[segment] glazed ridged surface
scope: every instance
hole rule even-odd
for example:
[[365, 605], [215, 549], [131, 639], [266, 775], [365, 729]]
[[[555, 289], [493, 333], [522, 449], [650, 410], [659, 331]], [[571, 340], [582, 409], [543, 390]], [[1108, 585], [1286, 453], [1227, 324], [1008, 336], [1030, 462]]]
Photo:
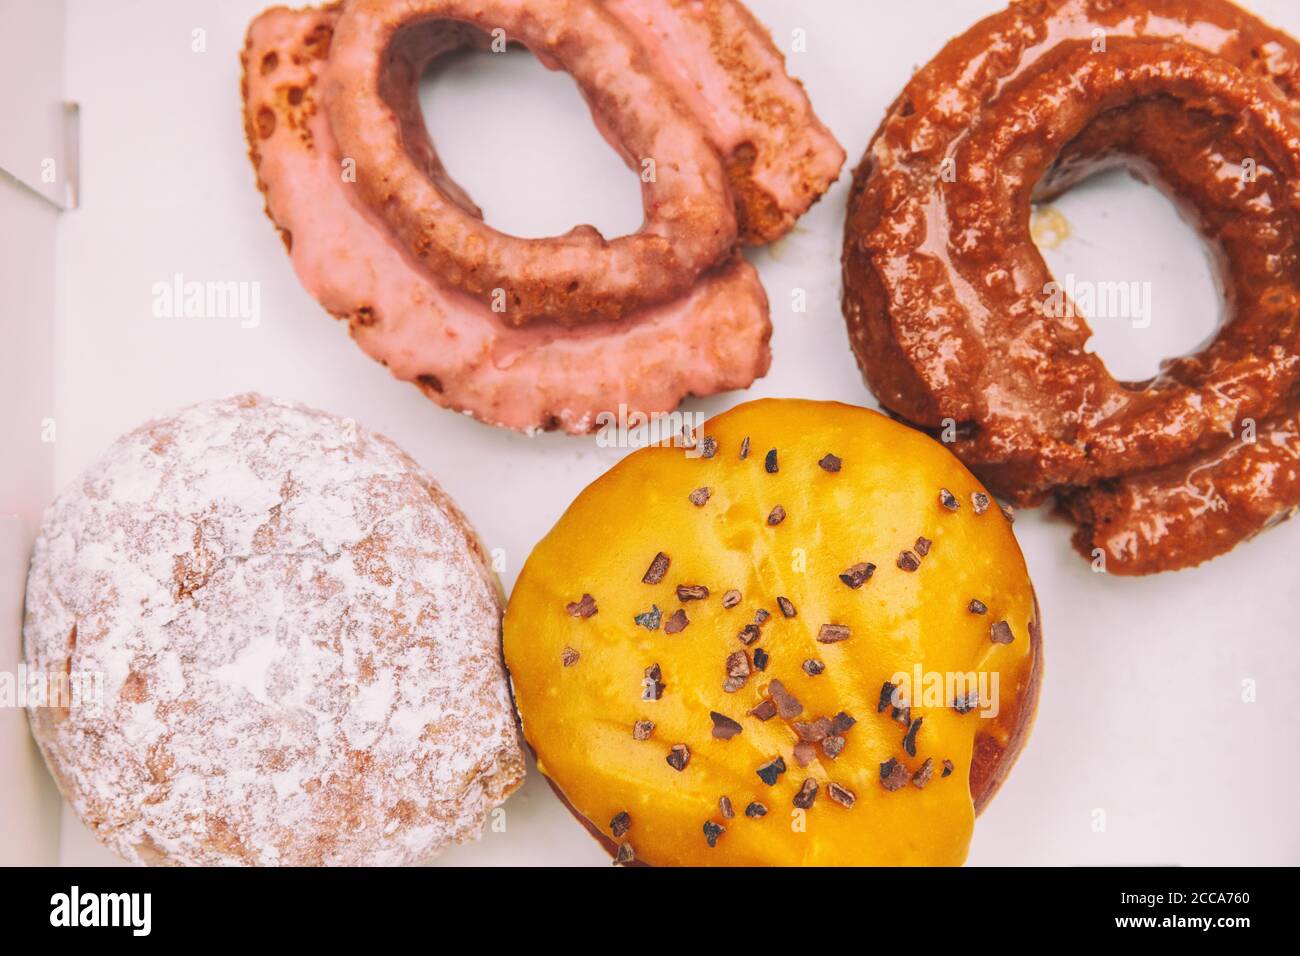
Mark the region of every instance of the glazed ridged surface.
[[[412, 91], [424, 64], [444, 51], [486, 43], [491, 20], [472, 3], [445, 4], [449, 19], [387, 33], [375, 23], [394, 4], [361, 2], [314, 10], [270, 9], [251, 24], [243, 58], [246, 131], [258, 182], [303, 284], [328, 311], [346, 321], [364, 351], [437, 402], [492, 424], [520, 430], [592, 431], [600, 414], [626, 407], [646, 415], [671, 410], [685, 397], [746, 387], [766, 372], [770, 361], [768, 305], [756, 272], [737, 252], [737, 244], [772, 240], [784, 234], [837, 176], [844, 154], [815, 116], [767, 35], [734, 0], [687, 5], [640, 1], [605, 5], [565, 0], [619, 41], [603, 49], [569, 37], [574, 56], [607, 71], [616, 55], [630, 56], [657, 97], [675, 105], [673, 124], [660, 129], [665, 157], [694, 155], [689, 168], [659, 167], [663, 197], [676, 196], [634, 241], [665, 256], [658, 265], [614, 250], [630, 248], [624, 238], [608, 241], [586, 226], [554, 240], [519, 240], [495, 232], [439, 163]], [[380, 79], [351, 61], [385, 38], [392, 54]], [[587, 85], [595, 120], [617, 146], [619, 131], [604, 118], [615, 109]], [[359, 115], [350, 96], [359, 75], [379, 91]], [[528, 29], [541, 32], [537, 17], [557, 15], [558, 6], [541, 12], [506, 3]], [[347, 30], [338, 63], [332, 57], [335, 28]], [[340, 174], [348, 158], [357, 163], [352, 183]], [[340, 134], [361, 157], [349, 156], [339, 145]], [[647, 202], [659, 203], [657, 187], [645, 187]], [[653, 132], [651, 118], [641, 117], [638, 130]], [[630, 298], [611, 293], [616, 285], [634, 292]], [[623, 155], [641, 173], [638, 156]], [[593, 268], [602, 255], [610, 268]], [[655, 223], [677, 223], [665, 233]]]
[[[954, 450], [1000, 493], [1028, 504], [1065, 489], [1080, 516], [1092, 488], [1104, 482], [1108, 498], [1129, 479], [1170, 492], [1140, 496], [1155, 512], [1138, 519], [1097, 503], [1110, 528], [1096, 538], [1080, 536], [1086, 552], [1101, 548], [1113, 573], [1143, 573], [1195, 564], [1224, 551], [1299, 503], [1286, 483], [1264, 480], [1271, 470], [1286, 464], [1285, 442], [1266, 439], [1244, 455], [1232, 451], [1242, 433], [1268, 433], [1285, 409], [1300, 367], [1300, 45], [1223, 0], [1036, 0], [1016, 3], [953, 41], [909, 83], [883, 124], [856, 174], [844, 244], [845, 312], [855, 353], [872, 388], [887, 407], [925, 428], [955, 427]], [[1214, 342], [1196, 355], [1170, 361], [1149, 383], [1118, 383], [1086, 346], [1092, 331], [1076, 312], [1054, 315], [1043, 309], [1052, 277], [1028, 232], [1030, 206], [1113, 164], [1126, 165], [1171, 193], [1205, 234], [1222, 275], [1230, 317]], [[1199, 480], [1213, 485], [1224, 510], [1220, 533], [1197, 540], [1176, 489], [1194, 468]], [[1232, 467], [1213, 466], [1216, 458], [1232, 458]]]

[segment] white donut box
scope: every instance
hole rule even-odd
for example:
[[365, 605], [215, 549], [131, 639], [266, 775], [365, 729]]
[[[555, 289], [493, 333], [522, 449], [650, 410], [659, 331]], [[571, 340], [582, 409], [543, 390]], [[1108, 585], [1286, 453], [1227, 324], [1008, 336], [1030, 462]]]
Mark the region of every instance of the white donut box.
[[[581, 488], [628, 452], [581, 438], [505, 434], [436, 407], [363, 356], [299, 286], [255, 188], [240, 117], [238, 54], [246, 25], [268, 0], [0, 0], [0, 170], [0, 404], [0, 674], [18, 672], [25, 569], [42, 508], [117, 436], [145, 420], [198, 400], [249, 390], [297, 399], [387, 433], [437, 476], [500, 558], [507, 590], [530, 550]], [[1288, 523], [1199, 569], [1133, 581], [1095, 573], [1071, 551], [1068, 526], [1043, 512], [1021, 512], [1015, 525], [1043, 606], [1047, 671], [1037, 725], [1019, 764], [975, 829], [971, 864], [1299, 864], [1300, 720], [1300, 522]], [[579, 213], [609, 234], [637, 228], [639, 212], [634, 182], [597, 136], [571, 82], [518, 54], [499, 64], [460, 60], [427, 87], [425, 103], [444, 160], [500, 227], [536, 236], [566, 231]], [[1058, 203], [1071, 237], [1045, 253], [1057, 276], [1143, 281], [1153, 308], [1149, 328], [1095, 321], [1096, 346], [1119, 374], [1140, 379], [1162, 356], [1189, 351], [1213, 329], [1218, 299], [1197, 240], [1160, 196], [1117, 175], [1078, 188]], [[916, 0], [900, 2], [749, 0], [855, 163], [910, 71], [1003, 0]], [[839, 311], [839, 253], [848, 169], [833, 189], [785, 241], [753, 255], [772, 301], [774, 365], [750, 391], [687, 403], [688, 410], [713, 413], [752, 396], [801, 396], [875, 405], [855, 368]], [[0, 705], [0, 865], [116, 864], [62, 804], [31, 740], [23, 710]], [[530, 767], [529, 781], [506, 805], [506, 827], [442, 855], [446, 865], [608, 865], [608, 861]], [[253, 282], [259, 294], [257, 321], [158, 316], [155, 289], [177, 280]], [[1244, 5], [1300, 37], [1300, 5], [1293, 0], [1245, 0]]]

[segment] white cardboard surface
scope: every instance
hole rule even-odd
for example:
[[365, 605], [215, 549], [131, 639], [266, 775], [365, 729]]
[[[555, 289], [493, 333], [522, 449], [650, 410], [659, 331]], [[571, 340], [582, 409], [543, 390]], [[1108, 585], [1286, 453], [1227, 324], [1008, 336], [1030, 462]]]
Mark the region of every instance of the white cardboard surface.
[[[55, 237], [59, 214], [53, 202], [64, 194], [63, 169], [51, 167], [53, 182], [41, 183], [42, 162], [57, 154], [59, 134], [51, 119], [61, 112], [64, 19], [62, 0], [41, 5], [0, 2], [0, 167], [7, 175], [0, 175], [0, 316], [3, 338], [0, 347], [0, 673], [15, 673], [22, 655], [19, 638], [27, 561], [39, 514], [52, 493], [53, 451], [45, 426], [53, 414], [53, 328], [55, 305]], [[25, 711], [0, 706], [0, 863], [51, 864], [57, 859], [59, 806], [56, 792], [30, 736]], [[19, 36], [26, 42], [11, 45], [8, 38]]]
[[[529, 439], [485, 427], [437, 408], [363, 356], [299, 286], [256, 193], [241, 134], [238, 54], [246, 24], [263, 0], [70, 0], [65, 93], [82, 104], [82, 207], [58, 223], [54, 369], [56, 482], [64, 485], [117, 435], [148, 418], [198, 400], [251, 388], [303, 400], [389, 434], [432, 471], [474, 520], [489, 548], [505, 549], [508, 588], [530, 550], [579, 490], [622, 456], [585, 440], [552, 435]], [[1136, 581], [1093, 574], [1068, 546], [1069, 526], [1042, 513], [1022, 513], [1016, 527], [1038, 590], [1045, 618], [1046, 676], [1036, 730], [1010, 780], [976, 827], [971, 864], [1300, 863], [1296, 687], [1300, 680], [1299, 522], [1283, 526], [1201, 569]], [[427, 89], [426, 110], [446, 164], [500, 227], [539, 236], [588, 220], [611, 234], [637, 225], [635, 182], [597, 137], [570, 81], [520, 56], [457, 59]], [[855, 163], [910, 72], [981, 16], [1002, 7], [1000, 0], [917, 0], [904, 4], [835, 0], [750, 0], [785, 49], [795, 28], [806, 30], [807, 50], [789, 61]], [[1074, 235], [1048, 259], [1060, 275], [1152, 281], [1155, 311], [1151, 329], [1099, 329], [1100, 350], [1124, 374], [1195, 346], [1212, 328], [1218, 304], [1196, 243], [1164, 203], [1134, 186], [1108, 181], [1078, 189], [1060, 203]], [[875, 405], [855, 369], [839, 312], [839, 253], [848, 171], [830, 194], [778, 247], [754, 255], [773, 303], [775, 361], [770, 375], [749, 391], [691, 404], [710, 413], [758, 396], [804, 396]], [[608, 864], [535, 773], [507, 806], [508, 830], [444, 855], [447, 864]], [[260, 282], [260, 326], [242, 330], [237, 320], [157, 319], [151, 316], [152, 286], [179, 273], [188, 278]], [[68, 863], [113, 863], [65, 810], [59, 858]], [[1300, 7], [1289, 0], [1256, 0], [1246, 5], [1300, 36]], [[795, 288], [807, 291], [808, 313], [790, 310]], [[1254, 681], [1256, 701], [1243, 702], [1244, 681]]]
[[5, 53], [0, 59], [0, 111], [6, 135], [0, 137], [0, 171], [61, 208], [72, 204], [75, 197], [75, 151], [68, 140], [61, 92], [63, 84], [63, 43], [66, 32], [64, 1], [3, 0], [0, 4], [0, 43]]

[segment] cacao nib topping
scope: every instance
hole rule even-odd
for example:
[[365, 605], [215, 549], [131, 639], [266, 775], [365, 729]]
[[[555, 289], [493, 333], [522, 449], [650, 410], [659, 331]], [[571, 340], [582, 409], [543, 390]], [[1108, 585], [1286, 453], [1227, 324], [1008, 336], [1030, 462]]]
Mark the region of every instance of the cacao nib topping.
[[742, 441], [740, 447], [740, 452], [739, 456], [740, 460], [744, 460], [748, 457], [750, 449], [750, 439], [747, 435]]
[[735, 651], [726, 658], [726, 669], [728, 676], [747, 677], [751, 673], [750, 662], [747, 652], [743, 651]]
[[735, 589], [731, 589], [724, 593], [722, 600], [722, 606], [726, 609], [730, 609], [735, 607], [742, 601], [742, 595], [740, 591]]
[[1009, 644], [1013, 642], [1014, 637], [1009, 625], [1004, 619], [993, 624], [990, 630], [990, 637], [992, 642], [996, 644]]
[[829, 473], [836, 473], [840, 472], [842, 465], [842, 460], [834, 454], [828, 453], [818, 462], [819, 466], [825, 471]]
[[913, 785], [919, 789], [923, 789], [930, 782], [934, 771], [932, 758], [927, 758], [913, 776], [911, 781]]
[[976, 491], [971, 494], [971, 501], [973, 510], [976, 515], [983, 515], [991, 504], [989, 496], [982, 492]]
[[655, 663], [646, 668], [643, 682], [642, 701], [660, 700], [667, 685], [661, 680], [662, 674], [659, 664]]
[[754, 801], [748, 804], [744, 811], [746, 817], [753, 818], [760, 818], [766, 815], [768, 811], [764, 804]]
[[803, 784], [793, 799], [793, 805], [797, 808], [806, 810], [811, 808], [814, 803], [819, 789], [819, 785], [815, 779], [809, 778], [804, 780]]
[[660, 583], [665, 576], [670, 565], [670, 559], [664, 552], [659, 552], [653, 559], [642, 579], [642, 583], [653, 585]]
[[658, 630], [660, 626], [662, 617], [661, 611], [657, 605], [652, 605], [650, 609], [634, 616], [634, 622], [650, 631]]
[[837, 758], [846, 745], [846, 738], [841, 735], [830, 735], [820, 742], [824, 753], [828, 758], [833, 759]]
[[886, 680], [882, 686], [879, 697], [877, 713], [883, 712], [887, 707], [891, 707], [893, 702], [893, 695], [897, 689], [896, 685]]
[[683, 603], [691, 601], [703, 600], [708, 598], [710, 594], [708, 587], [700, 585], [678, 585], [676, 589], [677, 598]]
[[947, 777], [953, 773], [954, 766], [951, 760], [945, 759], [943, 762], [943, 769], [941, 773], [941, 777]]
[[908, 755], [914, 757], [916, 756], [916, 736], [923, 722], [924, 718], [917, 718], [910, 723], [903, 741], [903, 746]]
[[910, 706], [899, 707], [895, 706], [892, 709], [891, 717], [898, 723], [905, 727], [910, 727], [911, 721], [911, 710]]
[[767, 620], [771, 617], [770, 612], [760, 607], [755, 613], [754, 623], [760, 626], [766, 623]]
[[671, 748], [669, 753], [666, 758], [666, 762], [674, 769], [680, 772], [684, 770], [689, 763], [691, 754], [688, 746], [684, 744], [675, 744]]
[[848, 626], [837, 624], [823, 624], [820, 628], [817, 637], [817, 641], [824, 644], [829, 644], [841, 642], [850, 638], [851, 632]]
[[744, 687], [751, 673], [751, 667], [748, 654], [744, 651], [736, 651], [728, 656], [725, 661], [726, 679], [722, 688], [728, 693], [733, 693]]
[[813, 743], [806, 741], [798, 741], [793, 748], [793, 755], [796, 762], [800, 768], [808, 766], [812, 761], [816, 759], [816, 748]]
[[766, 721], [777, 715], [777, 705], [770, 699], [764, 699], [747, 713], [762, 721]]
[[651, 720], [642, 719], [636, 721], [633, 726], [632, 734], [635, 740], [642, 741], [650, 739], [656, 726]]
[[854, 805], [856, 798], [853, 792], [837, 783], [831, 782], [827, 786], [827, 796], [829, 800], [847, 809], [851, 809]]
[[815, 743], [821, 741], [831, 733], [831, 720], [824, 716], [808, 722], [795, 721], [792, 726], [796, 734], [801, 740]]
[[627, 833], [631, 826], [631, 819], [628, 812], [624, 811], [619, 813], [611, 820], [609, 825], [612, 835], [616, 838], [620, 838]]
[[711, 848], [715, 848], [719, 838], [725, 831], [724, 827], [711, 821], [706, 821], [703, 825], [703, 831], [707, 845]]
[[835, 734], [844, 734], [856, 724], [856, 720], [851, 715], [844, 711], [840, 711], [832, 718], [831, 725], [831, 732]]
[[732, 803], [728, 796], [724, 796], [720, 797], [718, 803], [719, 811], [723, 818], [728, 820], [733, 819], [735, 815]]
[[988, 610], [987, 605], [976, 599], [972, 599], [968, 606], [968, 611], [973, 614], [980, 615], [986, 614]]
[[793, 695], [788, 692], [780, 680], [772, 680], [769, 686], [769, 692], [771, 699], [775, 702], [778, 714], [784, 719], [790, 720], [802, 714], [803, 706]]
[[667, 634], [676, 634], [681, 632], [687, 627], [690, 622], [684, 610], [679, 608], [670, 616], [664, 626], [664, 632]]
[[716, 440], [713, 436], [704, 436], [701, 442], [701, 457], [705, 459], [712, 459], [716, 455], [718, 448], [718, 444]]
[[689, 501], [697, 507], [703, 507], [709, 500], [712, 493], [710, 487], [700, 487], [691, 492], [689, 496]]
[[712, 731], [712, 736], [717, 739], [728, 740], [742, 733], [743, 728], [740, 723], [729, 717], [715, 711], [711, 711], [710, 716], [713, 724]]
[[737, 636], [739, 641], [746, 646], [750, 646], [760, 639], [761, 635], [761, 631], [759, 625], [755, 624], [748, 624], [743, 627]]
[[873, 575], [876, 567], [873, 563], [863, 562], [854, 565], [839, 575], [839, 579], [846, 585], [855, 590], [863, 586]]
[[566, 605], [566, 610], [568, 614], [576, 618], [584, 619], [589, 618], [598, 612], [595, 600], [592, 595], [588, 593], [584, 593], [579, 601], [570, 603]]
[[978, 708], [980, 704], [978, 691], [971, 691], [966, 696], [959, 695], [955, 698], [953, 709], [959, 714], [966, 714]]
[[880, 765], [880, 780], [882, 785], [887, 791], [894, 792], [906, 786], [911, 776], [906, 767], [893, 757]]
[[787, 767], [782, 757], [778, 756], [771, 761], [759, 767], [756, 772], [762, 781], [770, 786], [774, 786], [780, 775], [786, 772]]
[[768, 652], [761, 647], [755, 649], [753, 657], [753, 664], [755, 669], [759, 671], [765, 671], [767, 667], [770, 658]]
[[822, 661], [815, 659], [808, 659], [803, 662], [802, 667], [803, 671], [810, 676], [820, 676], [825, 670], [825, 665]]
[[561, 662], [564, 667], [570, 667], [577, 663], [580, 658], [580, 653], [572, 647], [566, 646], [561, 653]]
[[615, 865], [627, 865], [634, 861], [635, 855], [633, 848], [630, 843], [624, 843], [619, 846], [615, 861]]
[[960, 502], [947, 488], [941, 488], [939, 495], [939, 500], [942, 506], [947, 510], [953, 512], [957, 511], [960, 507]]
[[777, 449], [773, 448], [766, 454], [764, 464], [766, 472], [770, 474], [778, 473], [779, 469], [778, 454]]
[[901, 569], [907, 572], [915, 572], [920, 566], [920, 560], [915, 553], [909, 550], [900, 553], [897, 562], [897, 566]]
[[932, 546], [931, 540], [923, 536], [916, 539], [913, 550], [922, 558], [928, 556]]
[[784, 617], [789, 618], [797, 617], [797, 610], [791, 601], [787, 598], [779, 595], [776, 599], [779, 609]]
[[767, 524], [770, 526], [776, 526], [782, 523], [786, 516], [786, 512], [783, 506], [778, 504], [772, 509], [767, 518]]

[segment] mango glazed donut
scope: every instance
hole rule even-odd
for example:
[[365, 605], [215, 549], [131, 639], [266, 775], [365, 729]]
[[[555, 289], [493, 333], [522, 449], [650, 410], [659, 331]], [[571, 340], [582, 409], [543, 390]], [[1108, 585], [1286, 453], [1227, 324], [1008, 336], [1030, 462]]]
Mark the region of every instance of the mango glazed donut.
[[1009, 522], [978, 481], [940, 444], [875, 412], [835, 403], [765, 399], [740, 406], [708, 422], [693, 451], [661, 445], [636, 451], [585, 490], [530, 556], [515, 586], [505, 620], [505, 652], [525, 736], [556, 792], [618, 861], [668, 865], [766, 865], [961, 864], [976, 815], [996, 791], [1023, 746], [1035, 709], [1041, 672], [1041, 634], [1033, 588]]
[[[953, 432], [953, 450], [999, 493], [1026, 505], [1056, 494], [1080, 527], [1075, 544], [1113, 573], [1137, 574], [1195, 565], [1228, 549], [1300, 506], [1300, 454], [1291, 407], [1300, 372], [1300, 48], [1295, 41], [1224, 0], [1024, 0], [974, 26], [916, 74], [890, 110], [855, 175], [844, 245], [844, 308], [854, 352], [869, 384], [887, 408], [920, 427]], [[1198, 354], [1168, 361], [1153, 380], [1118, 382], [1086, 346], [1092, 332], [1076, 307], [1052, 308], [1054, 280], [1029, 234], [1030, 204], [1059, 194], [1102, 168], [1125, 165], [1177, 198], [1209, 242], [1222, 274], [1229, 320]]]

